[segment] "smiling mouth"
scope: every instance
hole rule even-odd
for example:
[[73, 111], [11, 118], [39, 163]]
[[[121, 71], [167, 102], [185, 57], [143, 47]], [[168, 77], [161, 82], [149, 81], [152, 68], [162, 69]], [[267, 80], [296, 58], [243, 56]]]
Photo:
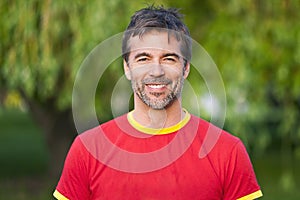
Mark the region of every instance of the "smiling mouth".
[[162, 77], [160, 78], [148, 78], [143, 80], [142, 82], [144, 85], [145, 86], [152, 92], [160, 92], [158, 93], [164, 92], [165, 89], [167, 89], [168, 85], [171, 84], [171, 80], [170, 80], [166, 78]]
[[166, 87], [166, 85], [164, 84], [146, 84], [149, 88], [156, 89], [160, 89]]

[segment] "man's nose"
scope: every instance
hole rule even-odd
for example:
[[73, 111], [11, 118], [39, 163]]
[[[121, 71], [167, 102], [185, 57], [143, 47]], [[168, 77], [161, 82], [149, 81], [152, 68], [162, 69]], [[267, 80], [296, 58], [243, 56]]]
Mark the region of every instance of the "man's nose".
[[165, 75], [164, 69], [162, 65], [159, 63], [154, 63], [151, 67], [150, 71], [150, 75], [155, 77], [159, 77]]

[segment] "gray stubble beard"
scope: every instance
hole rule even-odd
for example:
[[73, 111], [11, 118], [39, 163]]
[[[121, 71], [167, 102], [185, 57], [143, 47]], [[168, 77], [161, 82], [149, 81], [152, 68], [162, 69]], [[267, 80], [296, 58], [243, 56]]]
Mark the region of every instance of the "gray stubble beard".
[[[140, 84], [136, 81], [131, 81], [133, 91], [146, 105], [155, 110], [162, 110], [166, 108], [171, 105], [172, 105], [173, 102], [180, 97], [182, 92], [184, 81], [183, 77], [182, 77], [176, 81], [176, 85], [175, 86], [170, 89], [172, 89], [171, 91], [164, 99], [160, 100], [151, 100], [151, 99], [145, 92], [145, 85], [144, 83], [140, 83]], [[152, 95], [156, 97], [158, 97], [165, 94], [165, 92], [161, 93], [149, 93]], [[172, 85], [173, 81], [169, 84]]]

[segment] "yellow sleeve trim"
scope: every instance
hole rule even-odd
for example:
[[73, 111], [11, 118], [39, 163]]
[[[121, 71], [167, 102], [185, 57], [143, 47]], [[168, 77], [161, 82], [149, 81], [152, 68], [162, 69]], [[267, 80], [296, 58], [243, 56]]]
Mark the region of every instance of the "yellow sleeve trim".
[[127, 116], [127, 118], [129, 122], [133, 127], [139, 131], [147, 134], [156, 135], [162, 135], [171, 133], [179, 130], [188, 123], [191, 117], [189, 113], [184, 109], [183, 109], [185, 113], [186, 113], [184, 117], [180, 122], [173, 126], [165, 128], [159, 129], [157, 129], [146, 127], [140, 124], [134, 119], [132, 114], [133, 112], [134, 111], [129, 112]]
[[54, 197], [59, 200], [70, 200], [64, 196], [59, 192], [56, 190], [55, 190], [53, 194]]
[[263, 196], [262, 191], [260, 190], [258, 191], [257, 191], [246, 196], [242, 197], [236, 200], [253, 200], [262, 196]]

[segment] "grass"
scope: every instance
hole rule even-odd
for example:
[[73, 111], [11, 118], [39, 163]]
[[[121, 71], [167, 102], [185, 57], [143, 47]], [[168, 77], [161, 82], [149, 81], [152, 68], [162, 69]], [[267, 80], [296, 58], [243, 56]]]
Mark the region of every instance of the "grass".
[[0, 170], [0, 177], [20, 176], [29, 175], [33, 175], [42, 174], [46, 170], [48, 163], [48, 157], [44, 138], [42, 133], [33, 122], [26, 113], [13, 111], [2, 111], [0, 114], [0, 163], [1, 161]]
[[50, 193], [51, 183], [54, 188], [53, 180], [44, 176], [48, 166], [49, 156], [47, 152], [45, 139], [41, 131], [26, 113], [14, 110], [0, 110], [0, 199], [13, 200], [22, 200], [31, 199], [35, 200], [50, 199], [49, 195], [52, 191]]
[[[52, 193], [57, 181], [52, 177], [47, 177], [45, 173], [49, 164], [48, 156], [45, 139], [42, 133], [30, 118], [28, 114], [17, 111], [0, 110], [0, 199], [13, 200], [39, 200], [52, 199]], [[263, 200], [277, 200], [281, 199], [294, 200], [300, 199], [300, 190], [298, 190], [300, 183], [300, 160], [285, 160], [285, 157], [274, 151], [252, 159], [256, 173], [264, 194]]]
[[285, 157], [278, 152], [274, 151], [273, 152], [267, 153], [259, 157], [260, 158], [253, 159], [253, 163], [259, 183], [260, 183], [262, 190], [264, 194], [263, 200], [278, 200], [282, 199], [293, 200], [300, 200], [300, 192], [299, 188], [300, 182], [300, 160], [285, 160]]

